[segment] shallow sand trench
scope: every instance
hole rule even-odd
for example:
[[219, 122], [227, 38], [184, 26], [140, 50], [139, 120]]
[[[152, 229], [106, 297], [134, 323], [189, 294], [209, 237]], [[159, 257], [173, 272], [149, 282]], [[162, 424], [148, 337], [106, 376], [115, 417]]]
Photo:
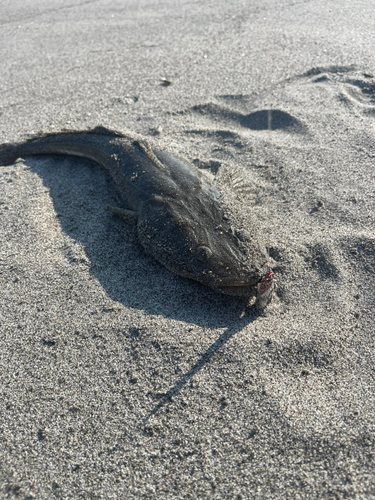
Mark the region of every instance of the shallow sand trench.
[[[0, 38], [0, 143], [38, 132], [101, 125], [150, 137], [161, 147], [197, 165], [216, 181], [227, 204], [236, 211], [245, 228], [263, 235], [278, 282], [274, 298], [264, 314], [258, 314], [241, 300], [222, 296], [194, 282], [174, 276], [142, 252], [131, 229], [102, 209], [119, 201], [108, 174], [92, 162], [66, 157], [31, 157], [0, 169], [0, 410], [0, 497], [5, 498], [372, 498], [375, 494], [374, 404], [375, 112], [374, 14], [366, 2], [346, 1], [337, 6], [317, 1], [303, 3], [271, 2], [196, 4], [192, 2], [42, 2], [0, 4], [1, 31]], [[268, 109], [272, 109], [272, 128], [268, 131]], [[160, 85], [166, 77], [173, 85]]]

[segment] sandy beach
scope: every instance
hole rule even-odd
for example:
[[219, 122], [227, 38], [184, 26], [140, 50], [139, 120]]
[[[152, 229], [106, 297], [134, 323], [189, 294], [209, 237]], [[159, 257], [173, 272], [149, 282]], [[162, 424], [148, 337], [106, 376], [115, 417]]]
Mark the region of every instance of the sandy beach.
[[294, 2], [285, 0], [195, 2], [191, 0], [0, 1], [0, 144], [67, 129], [82, 130], [99, 125], [144, 136], [161, 148], [196, 166], [217, 184], [224, 202], [235, 213], [244, 229], [259, 235], [268, 250], [277, 285], [271, 302], [263, 312], [248, 306], [246, 299], [222, 295], [196, 282], [174, 275], [142, 250], [133, 229], [103, 209], [120, 201], [110, 175], [94, 161], [66, 156], [30, 156], [0, 170], [0, 498], [9, 499], [306, 499], [375, 499], [375, 9], [363, 0]]

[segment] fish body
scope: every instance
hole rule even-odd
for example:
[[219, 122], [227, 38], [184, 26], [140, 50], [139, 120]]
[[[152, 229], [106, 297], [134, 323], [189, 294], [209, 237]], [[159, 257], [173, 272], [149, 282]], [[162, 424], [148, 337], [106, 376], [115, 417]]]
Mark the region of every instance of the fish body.
[[225, 216], [217, 188], [194, 167], [168, 153], [154, 149], [145, 142], [103, 128], [99, 127], [89, 131], [49, 134], [17, 144], [0, 144], [0, 165], [11, 165], [17, 158], [45, 154], [59, 154], [79, 156], [93, 160], [107, 169], [115, 182], [117, 189], [127, 208], [107, 207], [110, 211], [137, 225], [138, 239], [144, 250], [171, 271], [181, 276], [193, 279], [221, 293], [238, 296], [250, 295], [260, 290], [262, 281], [270, 270], [266, 253], [244, 231], [233, 229]]

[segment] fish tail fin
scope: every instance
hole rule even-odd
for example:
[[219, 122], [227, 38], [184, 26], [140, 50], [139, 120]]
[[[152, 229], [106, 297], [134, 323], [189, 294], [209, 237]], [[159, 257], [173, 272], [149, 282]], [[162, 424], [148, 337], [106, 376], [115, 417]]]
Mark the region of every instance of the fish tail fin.
[[20, 156], [20, 153], [18, 148], [17, 145], [8, 143], [3, 143], [5, 144], [0, 144], [0, 165], [9, 165], [13, 164]]

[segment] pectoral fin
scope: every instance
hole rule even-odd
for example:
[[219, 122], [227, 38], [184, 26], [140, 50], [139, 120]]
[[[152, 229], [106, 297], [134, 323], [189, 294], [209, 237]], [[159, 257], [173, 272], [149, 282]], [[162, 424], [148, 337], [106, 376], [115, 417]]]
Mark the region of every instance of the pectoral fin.
[[123, 219], [126, 223], [134, 225], [136, 225], [138, 220], [138, 216], [137, 212], [121, 208], [108, 206], [104, 210], [109, 211]]

